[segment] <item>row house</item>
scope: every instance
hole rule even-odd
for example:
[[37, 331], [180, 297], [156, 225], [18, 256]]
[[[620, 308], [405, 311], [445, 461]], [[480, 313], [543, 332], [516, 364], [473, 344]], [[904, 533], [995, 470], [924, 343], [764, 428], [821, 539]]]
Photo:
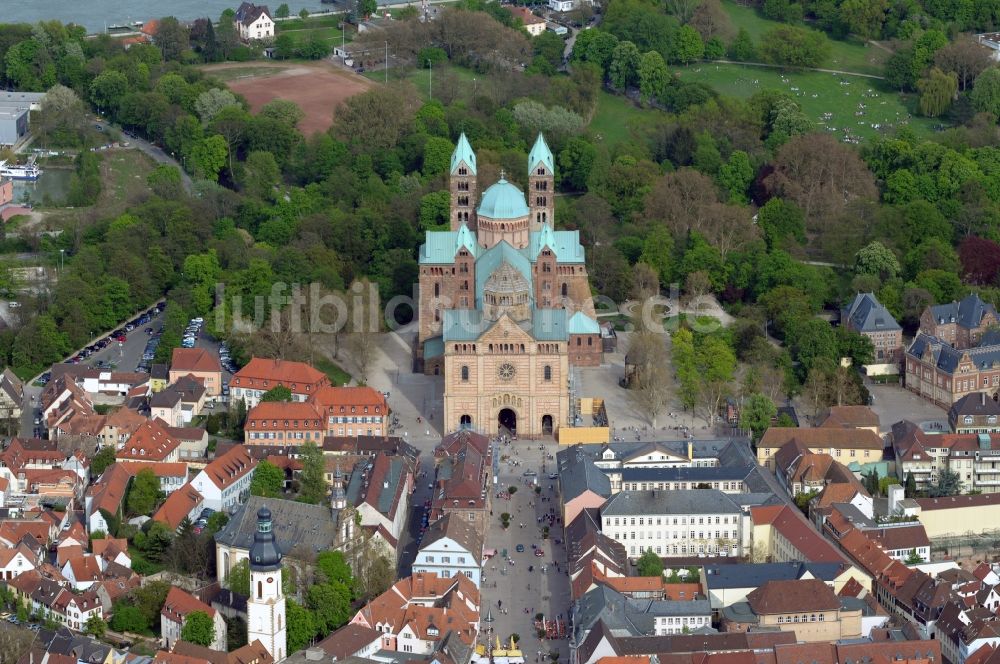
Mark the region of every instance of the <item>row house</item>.
[[346, 499], [355, 509], [360, 516], [360, 526], [373, 536], [382, 539], [391, 560], [395, 563], [397, 548], [406, 523], [411, 495], [414, 488], [414, 475], [411, 464], [403, 457], [378, 454], [372, 458], [361, 461], [355, 468], [346, 489]]
[[827, 453], [814, 453], [800, 440], [794, 439], [781, 448], [775, 456], [775, 471], [778, 481], [790, 496], [794, 497], [806, 493], [820, 492], [832, 484], [847, 484], [861, 491], [865, 490], [851, 470]]
[[322, 413], [312, 403], [302, 402], [261, 402], [248, 412], [244, 428], [246, 445], [265, 444], [289, 444], [300, 445], [306, 442], [320, 444], [327, 433]]
[[260, 403], [260, 398], [267, 392], [276, 387], [284, 387], [291, 391], [293, 402], [306, 402], [323, 387], [331, 384], [326, 374], [305, 363], [285, 360], [254, 357], [235, 374], [230, 381], [230, 393], [233, 400], [243, 399], [249, 411]]
[[485, 534], [489, 516], [492, 491], [492, 460], [490, 454], [490, 441], [486, 436], [465, 430], [446, 435], [435, 449], [434, 455], [437, 460], [432, 491], [429, 520], [434, 521], [448, 514], [453, 514], [476, 528], [481, 534]]
[[419, 655], [431, 655], [438, 643], [451, 633], [468, 646], [474, 646], [478, 635], [480, 616], [480, 597], [478, 588], [463, 574], [444, 579], [433, 573], [415, 573], [398, 581], [386, 591], [358, 610], [349, 623], [374, 630], [382, 635], [381, 649]]
[[40, 416], [48, 431], [50, 440], [57, 438], [62, 427], [72, 418], [92, 416], [96, 414], [91, 398], [86, 391], [75, 382], [71, 376], [65, 375], [51, 379], [40, 395]]
[[88, 620], [94, 616], [103, 618], [105, 614], [102, 602], [95, 591], [75, 593], [64, 587], [57, 581], [36, 571], [28, 571], [11, 580], [8, 585], [20, 600], [26, 603], [33, 615], [48, 617], [74, 631], [84, 631]]
[[232, 512], [247, 499], [254, 470], [259, 462], [251, 456], [244, 445], [236, 445], [220, 456], [218, 456], [195, 476], [190, 485], [202, 496], [204, 506], [219, 511]]
[[953, 434], [949, 433], [939, 434], [927, 433], [914, 423], [905, 420], [892, 425], [891, 441], [896, 458], [896, 473], [902, 483], [909, 475], [913, 476], [918, 490], [923, 490], [935, 483], [943, 469], [957, 473], [962, 484], [962, 492], [1000, 493], [1000, 434], [981, 433]]
[[769, 427], [757, 445], [757, 462], [773, 472], [776, 466], [775, 456], [785, 445], [794, 440], [799, 442], [802, 447], [813, 453], [829, 455], [833, 460], [846, 465], [857, 463], [861, 465], [882, 460], [884, 443], [881, 437], [869, 429], [834, 427], [835, 426], [811, 428], [782, 427]]
[[218, 357], [204, 348], [173, 348], [169, 374], [169, 384], [174, 384], [187, 376], [191, 376], [203, 385], [209, 398], [218, 397], [222, 392], [222, 368]]
[[208, 648], [223, 652], [227, 652], [227, 626], [222, 614], [189, 593], [173, 585], [169, 591], [160, 613], [161, 645], [168, 650], [181, 639], [181, 632], [188, 615], [195, 612], [202, 612], [211, 619], [214, 625], [214, 639]]
[[166, 427], [158, 420], [148, 420], [138, 427], [123, 445], [116, 451], [116, 459], [121, 460], [128, 460], [148, 462], [162, 462], [173, 463], [178, 462], [180, 441], [170, 434]]
[[452, 515], [447, 515], [429, 525], [420, 543], [415, 560], [412, 565], [412, 571], [416, 573], [431, 572], [442, 578], [449, 578], [459, 575], [467, 576], [477, 587], [481, 587], [481, 571], [483, 560], [483, 539], [475, 528]]

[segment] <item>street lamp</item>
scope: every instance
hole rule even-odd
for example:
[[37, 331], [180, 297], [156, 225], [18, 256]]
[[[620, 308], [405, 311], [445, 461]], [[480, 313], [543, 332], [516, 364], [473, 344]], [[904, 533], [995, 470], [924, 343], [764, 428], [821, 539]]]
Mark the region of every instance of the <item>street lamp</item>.
[[60, 249], [60, 274], [62, 273], [64, 266], [64, 259], [65, 249]]

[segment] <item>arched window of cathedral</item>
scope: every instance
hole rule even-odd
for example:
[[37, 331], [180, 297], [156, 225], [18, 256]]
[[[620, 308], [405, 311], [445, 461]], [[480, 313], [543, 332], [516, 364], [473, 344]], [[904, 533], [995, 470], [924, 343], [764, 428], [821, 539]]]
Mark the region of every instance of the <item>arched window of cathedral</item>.
[[465, 176], [466, 174], [467, 176], [467, 169], [464, 167], [460, 167], [459, 170], [459, 175]]
[[593, 344], [593, 337], [588, 337], [588, 346], [592, 346]]
[[439, 323], [440, 319], [440, 312], [439, 310], [435, 310], [434, 315], [434, 321]]
[[543, 223], [547, 223], [547, 213], [543, 212], [542, 215], [542, 221]]
[[461, 380], [464, 382], [468, 382], [469, 378], [469, 367], [463, 365], [461, 368]]
[[520, 346], [520, 352], [523, 353], [525, 352], [525, 346], [526, 345], [522, 344]]
[[434, 285], [434, 297], [438, 297], [440, 293], [440, 284], [436, 283]]
[[541, 168], [537, 169], [537, 175], [545, 175], [545, 171], [544, 168]]
[[564, 298], [568, 296], [568, 284], [564, 282], [561, 286], [561, 294]]
[[257, 587], [258, 593], [258, 599], [262, 599], [262, 582], [258, 581]]
[[552, 375], [551, 366], [546, 365], [543, 371], [544, 381], [551, 381]]

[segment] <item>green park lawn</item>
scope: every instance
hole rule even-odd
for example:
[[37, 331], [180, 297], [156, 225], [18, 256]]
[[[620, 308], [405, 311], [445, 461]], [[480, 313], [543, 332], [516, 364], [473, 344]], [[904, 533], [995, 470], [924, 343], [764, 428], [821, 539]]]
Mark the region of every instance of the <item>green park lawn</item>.
[[[345, 37], [339, 26], [342, 20], [342, 15], [334, 15], [314, 17], [309, 17], [305, 20], [298, 18], [281, 21], [276, 21], [275, 26], [277, 35], [286, 34], [291, 36], [297, 45], [307, 40], [313, 35], [318, 35], [325, 41], [335, 45], [343, 42]], [[346, 42], [352, 41], [355, 31], [351, 26], [347, 26]]]
[[[889, 56], [889, 51], [864, 43], [859, 39], [853, 38], [847, 41], [830, 39], [831, 55], [821, 67], [882, 76], [884, 63]], [[763, 18], [754, 8], [739, 5], [729, 0], [724, 0], [722, 5], [736, 28], [744, 28], [755, 42], [759, 43], [761, 36], [769, 30], [785, 24]]]
[[634, 132], [663, 111], [640, 108], [623, 96], [613, 94], [602, 90], [599, 94], [597, 108], [588, 127], [589, 132], [597, 142], [603, 142], [609, 145], [616, 145], [632, 138]]
[[849, 136], [866, 138], [885, 133], [889, 133], [902, 126], [908, 126], [920, 135], [931, 131], [935, 121], [910, 115], [912, 98], [884, 88], [880, 81], [862, 77], [846, 76], [817, 72], [784, 72], [774, 69], [732, 64], [718, 64], [709, 62], [671, 69], [685, 81], [695, 81], [707, 84], [724, 96], [747, 98], [765, 89], [776, 89], [792, 94], [807, 116], [815, 122], [817, 130], [830, 130], [839, 140]]

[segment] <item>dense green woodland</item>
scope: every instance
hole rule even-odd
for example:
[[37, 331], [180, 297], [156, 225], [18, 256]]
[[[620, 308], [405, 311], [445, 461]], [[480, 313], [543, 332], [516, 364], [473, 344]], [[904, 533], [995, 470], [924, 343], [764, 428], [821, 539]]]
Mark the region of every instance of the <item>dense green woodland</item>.
[[[928, 302], [952, 300], [973, 288], [1000, 305], [1000, 252], [1000, 74], [960, 32], [994, 27], [997, 3], [872, 2], [766, 3], [756, 11], [784, 21], [756, 43], [734, 27], [718, 2], [610, 0], [600, 27], [579, 33], [567, 72], [561, 72], [563, 41], [549, 33], [531, 39], [498, 4], [469, 1], [428, 24], [402, 19], [388, 33], [401, 60], [436, 62], [434, 101], [426, 101], [405, 79], [357, 96], [337, 111], [328, 133], [302, 136], [297, 106], [278, 100], [257, 113], [194, 65], [245, 54], [206, 20], [190, 30], [167, 19], [156, 44], [123, 49], [109, 38], [84, 39], [81, 29], [56, 23], [0, 27], [3, 85], [52, 92], [35, 125], [45, 144], [83, 148], [96, 139], [86, 113], [95, 107], [121, 125], [167, 147], [196, 179], [196, 196], [185, 195], [178, 170], [161, 166], [150, 175], [148, 195], [118, 218], [95, 218], [54, 239], [40, 239], [42, 251], [67, 250], [66, 269], [52, 295], [26, 303], [24, 327], [0, 333], [0, 355], [24, 374], [39, 370], [166, 293], [169, 301], [161, 359], [178, 342], [187, 317], [212, 313], [215, 283], [225, 282], [228, 296], [242, 295], [242, 314], [250, 314], [254, 295], [266, 296], [274, 282], [316, 283], [337, 292], [357, 281], [374, 281], [383, 299], [412, 292], [423, 233], [447, 224], [446, 174], [454, 141], [463, 130], [477, 149], [481, 181], [492, 181], [502, 169], [524, 187], [526, 150], [538, 131], [544, 131], [558, 162], [557, 224], [584, 236], [594, 291], [617, 300], [648, 295], [677, 282], [688, 296], [713, 292], [739, 320], [728, 332], [679, 338], [684, 402], [692, 408], [736, 392], [733, 368], [712, 365], [721, 344], [742, 367], [743, 393], [769, 392], [769, 400], [806, 389], [819, 401], [856, 401], [865, 397], [854, 374], [835, 368], [842, 354], [866, 362], [872, 347], [812, 316], [823, 308], [838, 307], [857, 290], [873, 291], [910, 328]], [[782, 62], [807, 55], [815, 65], [847, 32], [891, 39], [890, 69], [909, 57], [907, 86], [922, 87], [921, 104], [940, 92], [925, 80], [944, 77], [956, 87], [944, 96], [952, 128], [925, 138], [906, 130], [855, 147], [816, 132], [792, 95], [766, 89], [742, 101], [672, 75], [667, 64], [716, 57]], [[588, 128], [612, 95], [627, 96], [633, 125], [619, 141]], [[100, 199], [98, 156], [84, 152], [72, 191], [81, 203]], [[244, 351], [295, 354], [288, 338], [233, 339]], [[696, 377], [715, 375], [711, 400]], [[778, 52], [787, 39], [804, 46], [793, 53]], [[847, 266], [837, 270], [804, 263], [809, 259]], [[780, 348], [764, 339], [764, 328], [785, 343]]]

